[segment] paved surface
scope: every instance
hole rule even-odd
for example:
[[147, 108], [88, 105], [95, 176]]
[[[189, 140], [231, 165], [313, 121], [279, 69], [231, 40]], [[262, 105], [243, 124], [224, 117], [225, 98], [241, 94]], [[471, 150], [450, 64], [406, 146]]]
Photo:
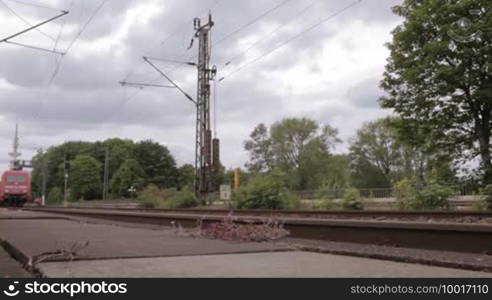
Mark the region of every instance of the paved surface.
[[483, 271], [492, 272], [492, 256], [490, 252], [480, 254], [472, 253], [432, 250], [422, 249], [406, 248], [391, 246], [343, 242], [286, 238], [285, 242], [294, 248], [306, 251], [344, 255], [350, 255], [362, 257], [382, 259], [388, 259], [396, 261], [442, 266], [453, 268], [460, 268]]
[[0, 208], [0, 220], [5, 219], [66, 219], [68, 218], [61, 215], [29, 211], [23, 211], [15, 209]]
[[70, 263], [41, 263], [41, 271], [50, 277], [492, 277], [491, 273], [486, 273], [394, 262], [363, 258], [305, 252], [279, 252], [277, 253], [257, 253], [182, 257], [153, 258], [95, 261], [78, 261]]
[[28, 278], [33, 276], [25, 271], [22, 267], [19, 262], [12, 258], [5, 250], [0, 247], [0, 278]]
[[[181, 236], [171, 229], [155, 225], [127, 224], [110, 225], [112, 221], [76, 218], [42, 213], [0, 209], [0, 238], [22, 253], [24, 257], [31, 257], [45, 252], [68, 249], [74, 244], [89, 241], [89, 245], [80, 252], [74, 262], [64, 257], [55, 262], [49, 261], [39, 265], [41, 271], [49, 277], [402, 277], [491, 277], [492, 273], [486, 273], [379, 260], [318, 253], [295, 251], [285, 251], [295, 249], [284, 241], [280, 243], [242, 243]], [[22, 277], [29, 276], [8, 254], [0, 252], [0, 276]]]
[[253, 252], [272, 251], [286, 249], [287, 247], [273, 243], [244, 243], [198, 238], [181, 237], [175, 234], [174, 230], [152, 230], [141, 228], [133, 228], [100, 224], [93, 224], [64, 220], [27, 219], [19, 220], [0, 220], [0, 238], [6, 240], [14, 247], [21, 250], [28, 258], [45, 252], [63, 249], [68, 250], [73, 244], [89, 242], [89, 245], [80, 252], [80, 258], [87, 259], [172, 256]]

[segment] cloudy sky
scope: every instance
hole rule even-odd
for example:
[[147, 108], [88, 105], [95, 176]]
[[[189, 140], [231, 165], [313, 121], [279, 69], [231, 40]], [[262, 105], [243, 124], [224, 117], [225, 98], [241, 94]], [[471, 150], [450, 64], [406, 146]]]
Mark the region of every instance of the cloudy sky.
[[[196, 60], [197, 46], [187, 50], [193, 31], [192, 18], [212, 12], [215, 23], [212, 33], [212, 62], [224, 80], [216, 85], [216, 106], [217, 132], [221, 140], [223, 164], [228, 167], [242, 166], [248, 158], [242, 144], [257, 123], [269, 124], [287, 117], [308, 117], [338, 128], [344, 143], [336, 149], [340, 153], [347, 149], [349, 139], [364, 122], [389, 114], [378, 107], [377, 99], [382, 94], [378, 86], [389, 53], [384, 44], [391, 40], [390, 31], [402, 21], [391, 13], [391, 8], [403, 0], [364, 0], [334, 16], [338, 12], [355, 2], [349, 0], [57, 0], [0, 0], [0, 39], [25, 29], [28, 23], [35, 24], [58, 14], [57, 8], [71, 11], [68, 15], [10, 41], [68, 53], [63, 56], [4, 43], [0, 43], [0, 168], [7, 168], [16, 119], [20, 125], [22, 157], [29, 160], [36, 149], [72, 140], [96, 141], [112, 137], [128, 138], [136, 140], [153, 139], [168, 146], [180, 164], [193, 162], [194, 140], [194, 107], [177, 90], [160, 88], [137, 89], [118, 85], [121, 80], [166, 84], [166, 80], [141, 60], [143, 55], [183, 61]], [[196, 71], [193, 67], [159, 61], [159, 66], [191, 94], [196, 94]], [[255, 60], [327, 17], [326, 22], [261, 59]]]

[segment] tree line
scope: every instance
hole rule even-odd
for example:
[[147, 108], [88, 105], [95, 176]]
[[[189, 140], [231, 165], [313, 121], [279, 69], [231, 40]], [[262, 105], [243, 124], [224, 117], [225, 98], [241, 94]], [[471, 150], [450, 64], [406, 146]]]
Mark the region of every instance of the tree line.
[[446, 184], [457, 184], [460, 180], [452, 156], [448, 153], [436, 148], [431, 151], [423, 145], [416, 145], [413, 140], [409, 140], [402, 130], [403, 122], [399, 117], [387, 117], [364, 124], [350, 141], [349, 153], [339, 154], [332, 153], [334, 148], [340, 142], [337, 129], [307, 118], [288, 118], [275, 123], [268, 127], [262, 123], [256, 126], [244, 146], [250, 158], [246, 165], [250, 176], [265, 174], [278, 170], [286, 174], [286, 184], [290, 190], [345, 189], [350, 187], [365, 188], [388, 188], [405, 178], [415, 178], [425, 185], [433, 177]]
[[104, 141], [92, 142], [72, 141], [48, 148], [45, 152], [40, 150], [33, 158], [33, 193], [35, 197], [40, 197], [43, 189], [43, 183], [46, 182], [46, 191], [48, 200], [54, 202], [62, 201], [64, 190], [64, 180], [65, 168], [68, 167], [68, 199], [72, 201], [82, 199], [89, 200], [102, 198], [105, 158], [108, 151], [109, 195], [114, 198], [130, 196], [129, 188], [133, 186], [138, 191], [151, 184], [163, 189], [170, 188], [182, 189], [191, 186], [193, 179], [193, 167], [189, 165], [177, 166], [174, 158], [167, 147], [151, 140], [136, 142], [126, 139], [111, 138]]

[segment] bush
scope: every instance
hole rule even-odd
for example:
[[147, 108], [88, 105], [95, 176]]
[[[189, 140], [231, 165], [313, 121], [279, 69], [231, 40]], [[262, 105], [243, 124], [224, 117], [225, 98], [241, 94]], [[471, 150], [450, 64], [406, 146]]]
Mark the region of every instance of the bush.
[[188, 190], [184, 190], [178, 191], [175, 189], [159, 189], [156, 185], [150, 184], [140, 193], [138, 199], [142, 204], [146, 208], [185, 208], [197, 206], [198, 202], [193, 193]]
[[55, 187], [51, 189], [47, 197], [46, 202], [54, 204], [55, 203], [61, 203], [63, 200], [63, 194], [61, 188], [57, 187]]
[[485, 186], [480, 192], [482, 196], [482, 200], [484, 203], [485, 208], [489, 210], [492, 210], [492, 184], [488, 184], [490, 185]]
[[314, 208], [316, 209], [323, 210], [331, 210], [336, 208], [337, 207], [337, 203], [332, 199], [321, 199], [323, 200], [319, 200], [318, 203], [316, 203]]
[[142, 204], [146, 208], [154, 208], [165, 207], [166, 200], [171, 196], [169, 190], [163, 190], [159, 189], [156, 185], [150, 184], [139, 194], [138, 199]]
[[289, 193], [285, 186], [283, 178], [284, 174], [278, 171], [274, 171], [267, 175], [259, 175], [251, 179], [247, 185], [240, 188], [234, 192], [233, 197], [237, 208], [242, 209], [278, 209], [287, 208], [291, 205], [294, 205], [297, 201], [291, 193]]
[[394, 184], [394, 190], [397, 202], [400, 209], [414, 209], [415, 204], [417, 201], [417, 191], [415, 181], [406, 178]]
[[352, 210], [361, 210], [365, 207], [363, 207], [363, 203], [360, 196], [360, 192], [357, 189], [353, 188], [347, 188], [344, 193], [344, 197], [342, 203], [342, 207], [343, 209]]
[[169, 199], [170, 205], [173, 208], [186, 208], [198, 206], [199, 203], [194, 194], [192, 191], [186, 189], [179, 191], [175, 191]]
[[439, 184], [435, 182], [432, 182], [423, 189], [417, 193], [417, 200], [416, 204], [415, 209], [445, 209], [449, 208], [449, 203], [448, 199], [454, 194], [454, 191], [450, 188]]
[[445, 209], [449, 208], [449, 202], [448, 200], [455, 192], [450, 188], [440, 184], [435, 181], [431, 181], [428, 185], [418, 190], [415, 180], [403, 179], [394, 186], [397, 201], [401, 209], [417, 210], [434, 209]]
[[285, 197], [283, 200], [283, 208], [288, 209], [301, 209], [302, 207], [302, 205], [300, 197], [296, 194], [292, 192], [288, 191], [285, 192]]

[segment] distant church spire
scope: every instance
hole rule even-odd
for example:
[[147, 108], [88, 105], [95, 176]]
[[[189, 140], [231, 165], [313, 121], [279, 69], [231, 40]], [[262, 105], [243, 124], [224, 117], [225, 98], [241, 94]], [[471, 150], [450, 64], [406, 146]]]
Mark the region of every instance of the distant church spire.
[[13, 141], [13, 151], [9, 153], [9, 156], [12, 158], [10, 162], [12, 170], [18, 166], [19, 162], [18, 157], [22, 156], [21, 155], [21, 153], [19, 151], [19, 141], [18, 128], [18, 124], [16, 123], [14, 140]]

